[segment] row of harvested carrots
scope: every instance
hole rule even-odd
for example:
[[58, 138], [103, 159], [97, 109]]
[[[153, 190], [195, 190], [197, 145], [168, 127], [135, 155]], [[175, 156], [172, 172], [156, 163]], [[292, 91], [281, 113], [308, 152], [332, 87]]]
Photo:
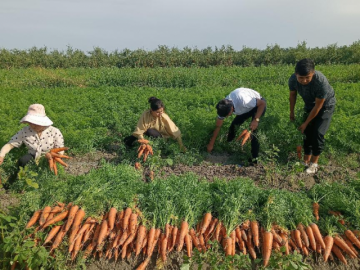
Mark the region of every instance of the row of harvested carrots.
[[[142, 252], [147, 259], [136, 269], [145, 269], [156, 247], [161, 258], [165, 263], [168, 253], [175, 249], [180, 252], [185, 246], [188, 257], [192, 257], [192, 249], [196, 248], [200, 251], [206, 251], [210, 246], [209, 241], [218, 241], [222, 245], [227, 256], [235, 255], [236, 247], [244, 254], [249, 253], [254, 260], [257, 256], [257, 251], [261, 250], [264, 267], [268, 264], [272, 252], [280, 252], [280, 247], [284, 245], [286, 255], [296, 250], [306, 256], [312, 251], [322, 254], [325, 261], [332, 258], [331, 252], [345, 264], [347, 264], [343, 251], [352, 258], [358, 257], [358, 253], [354, 245], [360, 250], [360, 232], [346, 230], [344, 236], [327, 236], [323, 238], [317, 225], [313, 223], [306, 227], [299, 224], [296, 230], [289, 232], [275, 225], [268, 232], [258, 225], [257, 221], [246, 221], [231, 232], [227, 232], [221, 222], [209, 213], [205, 214], [202, 221], [194, 228], [189, 228], [187, 221], [182, 221], [180, 228], [168, 224], [162, 232], [159, 228], [147, 228], [143, 225], [139, 225], [141, 212], [137, 209], [134, 213], [131, 208], [119, 211], [112, 207], [100, 222], [90, 217], [83, 222], [86, 214], [84, 210], [75, 205], [58, 203], [54, 208], [48, 206], [41, 210], [36, 211], [26, 226], [27, 229], [38, 223], [37, 232], [52, 227], [43, 244], [49, 246], [52, 252], [58, 247], [66, 235], [68, 235], [68, 250], [74, 260], [81, 249], [83, 252], [83, 257], [94, 256], [118, 259], [119, 255], [123, 259], [132, 255], [138, 256]], [[63, 225], [57, 225], [61, 220]]]

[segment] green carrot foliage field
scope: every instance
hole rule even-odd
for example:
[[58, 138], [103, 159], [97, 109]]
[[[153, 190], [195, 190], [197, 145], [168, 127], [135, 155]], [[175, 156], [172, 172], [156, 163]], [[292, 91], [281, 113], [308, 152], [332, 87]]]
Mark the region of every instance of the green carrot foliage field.
[[[324, 236], [330, 232], [343, 233], [346, 228], [360, 230], [360, 155], [360, 110], [358, 105], [360, 100], [360, 65], [344, 65], [316, 66], [328, 78], [336, 93], [337, 103], [332, 123], [326, 137], [326, 149], [320, 160], [321, 165], [333, 164], [357, 172], [340, 183], [332, 183], [326, 179], [318, 179], [318, 183], [309, 190], [294, 192], [256, 185], [250, 178], [241, 178], [230, 181], [218, 179], [211, 183], [192, 173], [162, 179], [158, 176], [150, 183], [143, 182], [141, 172], [134, 169], [133, 165], [136, 160], [136, 150], [125, 149], [123, 138], [131, 134], [141, 113], [148, 108], [147, 98], [155, 96], [163, 100], [168, 114], [182, 131], [184, 144], [189, 151], [181, 153], [176, 142], [152, 141], [155, 152], [143, 166], [154, 168], [169, 165], [189, 165], [200, 164], [206, 156], [206, 147], [214, 127], [216, 118], [215, 104], [238, 86], [256, 89], [267, 101], [267, 111], [259, 126], [259, 139], [261, 143], [260, 164], [285, 171], [296, 164], [296, 145], [302, 142], [302, 136], [297, 129], [301, 122], [303, 101], [299, 98], [296, 107], [296, 122], [290, 124], [287, 80], [293, 72], [294, 66], [182, 68], [99, 68], [47, 69], [37, 68], [0, 70], [0, 146], [4, 145], [22, 126], [18, 121], [25, 115], [29, 105], [35, 103], [43, 104], [49, 117], [62, 132], [70, 155], [79, 156], [90, 152], [109, 151], [114, 144], [121, 164], [112, 164], [103, 160], [98, 168], [79, 176], [69, 175], [61, 168], [57, 177], [50, 172], [45, 161], [40, 159], [40, 166], [33, 164], [24, 170], [10, 190], [20, 201], [19, 205], [6, 213], [0, 212], [0, 265], [5, 269], [17, 261], [23, 269], [26, 265], [32, 269], [72, 269], [85, 267], [85, 260], [79, 256], [74, 263], [70, 261], [65, 240], [55, 252], [55, 256], [50, 256], [49, 249], [35, 242], [44, 240], [48, 231], [39, 231], [35, 239], [26, 237], [35, 229], [24, 230], [25, 226], [34, 212], [47, 206], [54, 206], [56, 202], [72, 203], [83, 208], [88, 216], [99, 220], [113, 206], [119, 211], [128, 207], [141, 211], [141, 223], [148, 228], [155, 227], [164, 230], [167, 223], [179, 226], [184, 219], [194, 229], [205, 213], [210, 212], [222, 222], [228, 234], [247, 219], [256, 220], [268, 231], [275, 224], [292, 231], [300, 222], [306, 226], [315, 221], [312, 211], [312, 203], [318, 201], [320, 205], [320, 221], [318, 225]], [[226, 143], [226, 134], [232, 117], [226, 120], [215, 146], [214, 152], [219, 154], [230, 153], [236, 162], [247, 160], [250, 155], [250, 145], [241, 149], [238, 143]], [[211, 262], [211, 257], [195, 251], [194, 258], [184, 263], [200, 265], [202, 260], [213, 266], [222, 262], [224, 269], [231, 268], [246, 269], [251, 264], [247, 257], [237, 257], [233, 260]], [[15, 172], [14, 163], [26, 149], [15, 149], [9, 153], [0, 169], [0, 177], [4, 181]], [[298, 267], [277, 269], [307, 269], [307, 265], [296, 254], [281, 258], [276, 253], [271, 257], [270, 266], [276, 269], [278, 260]], [[328, 210], [339, 211], [346, 222], [344, 226], [333, 220], [329, 214]], [[239, 130], [247, 127], [248, 121]]]

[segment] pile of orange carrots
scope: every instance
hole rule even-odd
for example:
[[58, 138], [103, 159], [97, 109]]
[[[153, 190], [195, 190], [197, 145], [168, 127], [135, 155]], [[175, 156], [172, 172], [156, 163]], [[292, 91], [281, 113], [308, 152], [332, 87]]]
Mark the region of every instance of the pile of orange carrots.
[[136, 207], [134, 212], [130, 207], [120, 211], [112, 207], [100, 220], [89, 217], [85, 219], [86, 215], [85, 211], [77, 206], [70, 203], [66, 206], [62, 202], [53, 207], [47, 206], [43, 209], [35, 212], [26, 226], [27, 229], [37, 224], [35, 232], [51, 228], [43, 244], [52, 251], [58, 248], [65, 236], [68, 235], [68, 250], [73, 261], [81, 250], [85, 259], [90, 255], [118, 260], [119, 256], [123, 259], [131, 257], [133, 253], [137, 256], [142, 253], [145, 259], [136, 269], [145, 269], [148, 264], [153, 253], [157, 250], [162, 260], [166, 261], [168, 253], [174, 250], [179, 252], [186, 248], [187, 255], [191, 258], [193, 247], [204, 253], [211, 245], [211, 241], [218, 241], [222, 246], [227, 257], [235, 255], [237, 249], [244, 254], [249, 253], [254, 260], [261, 251], [264, 266], [267, 266], [272, 252], [280, 252], [284, 249], [286, 254], [296, 251], [307, 257], [312, 251], [323, 255], [324, 261], [333, 260], [333, 253], [342, 263], [347, 264], [344, 253], [351, 258], [358, 257], [358, 252], [355, 248], [360, 249], [360, 231], [345, 230], [343, 235], [327, 236], [323, 238], [317, 225], [313, 223], [306, 227], [299, 223], [295, 230], [289, 231], [276, 225], [272, 226], [271, 230], [266, 230], [255, 220], [247, 220], [230, 232], [227, 232], [221, 221], [214, 217], [210, 213], [206, 213], [201, 221], [197, 224], [196, 228], [189, 228], [187, 221], [182, 221], [179, 228], [168, 223], [163, 231], [158, 228], [153, 227], [149, 229], [143, 224], [142, 213]]
[[[153, 150], [148, 140], [143, 139], [139, 139], [138, 141], [140, 144], [139, 148], [138, 149], [138, 156], [136, 157], [141, 158], [142, 154], [143, 156], [143, 162], [146, 162], [148, 155], [153, 155]], [[154, 178], [154, 173], [151, 169], [149, 173], [149, 177], [152, 181]], [[141, 164], [138, 162], [136, 162], [135, 165], [135, 169], [137, 169], [137, 170], [141, 168]]]
[[144, 139], [139, 139], [138, 142], [140, 143], [140, 147], [138, 149], [138, 158], [141, 158], [142, 154], [143, 156], [143, 162], [145, 162], [149, 154], [153, 155], [153, 150], [151, 146], [150, 144], [149, 146], [149, 141]]
[[69, 159], [70, 159], [70, 157], [66, 155], [59, 154], [59, 152], [65, 151], [69, 149], [68, 147], [63, 147], [59, 148], [56, 148], [52, 149], [47, 153], [46, 153], [45, 157], [48, 159], [49, 165], [50, 170], [54, 172], [55, 176], [56, 175], [58, 174], [57, 163], [58, 163], [64, 166], [64, 167], [68, 167], [68, 164], [63, 161], [62, 158]]

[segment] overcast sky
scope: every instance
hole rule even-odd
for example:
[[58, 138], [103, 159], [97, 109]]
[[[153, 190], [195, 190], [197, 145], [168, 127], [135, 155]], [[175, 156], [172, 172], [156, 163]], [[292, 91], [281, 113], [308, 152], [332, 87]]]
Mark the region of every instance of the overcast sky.
[[0, 48], [13, 49], [28, 49], [34, 46], [61, 50], [65, 50], [68, 46], [85, 51], [91, 50], [96, 46], [108, 51], [128, 49], [136, 49], [155, 50], [160, 44], [181, 49], [187, 46], [192, 48], [196, 47], [200, 49], [224, 45], [230, 45], [238, 51], [245, 47], [264, 49], [268, 45], [278, 44], [282, 47], [294, 47], [304, 40], [309, 47], [323, 47], [336, 43], [340, 46], [349, 45], [360, 39], [360, 0], [217, 0], [70, 0], [0, 0]]

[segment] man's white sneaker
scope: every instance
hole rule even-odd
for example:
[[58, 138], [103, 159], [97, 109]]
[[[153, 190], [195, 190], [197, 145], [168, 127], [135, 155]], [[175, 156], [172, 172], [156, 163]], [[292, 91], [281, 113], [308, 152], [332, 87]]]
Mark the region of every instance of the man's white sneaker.
[[311, 174], [313, 174], [317, 172], [318, 171], [318, 167], [319, 167], [317, 163], [311, 163], [309, 167], [306, 169], [306, 173]]

